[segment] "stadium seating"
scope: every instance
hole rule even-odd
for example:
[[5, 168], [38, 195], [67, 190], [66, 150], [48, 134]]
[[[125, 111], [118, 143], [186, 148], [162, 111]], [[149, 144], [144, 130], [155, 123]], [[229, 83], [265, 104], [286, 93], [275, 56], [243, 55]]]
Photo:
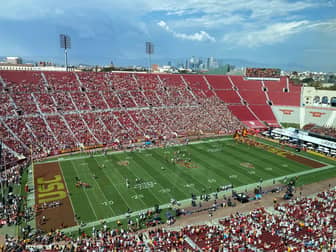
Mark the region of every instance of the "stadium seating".
[[[298, 99], [300, 90], [286, 79], [281, 77], [280, 81], [266, 81], [246, 80], [240, 76], [184, 75], [128, 73], [62, 72], [40, 72], [0, 71], [1, 103], [0, 118], [7, 126], [2, 130], [6, 136], [4, 142], [11, 149], [19, 154], [27, 155], [32, 147], [35, 156], [40, 151], [46, 155], [54, 155], [65, 149], [101, 145], [110, 145], [116, 142], [127, 143], [148, 137], [171, 137], [220, 132], [227, 134], [233, 133], [235, 128], [241, 127], [241, 122], [252, 128], [262, 128], [266, 127], [263, 122], [270, 125], [278, 125], [268, 102], [268, 95], [275, 104], [286, 104], [299, 105]], [[289, 92], [284, 93], [283, 88], [288, 88]]]
[[56, 91], [79, 91], [79, 83], [76, 78], [75, 74], [71, 72], [45, 72], [44, 74], [46, 78], [48, 85], [54, 89]]
[[233, 89], [232, 85], [229, 80], [227, 76], [223, 76], [209, 75], [210, 76], [206, 76], [206, 78], [212, 87], [213, 89], [218, 90], [231, 90]]
[[[60, 153], [61, 150], [91, 146], [107, 146], [116, 142], [128, 144], [148, 137], [156, 139], [162, 136], [173, 138], [177, 136], [200, 135], [208, 132], [213, 133], [232, 134], [244, 124], [252, 128], [265, 127], [262, 122], [277, 127], [277, 121], [267, 101], [267, 95], [275, 105], [300, 106], [300, 87], [294, 85], [283, 78], [278, 81], [248, 81], [240, 77], [125, 73], [60, 73], [22, 72], [0, 71], [0, 76], [4, 83], [0, 82], [0, 134], [5, 146], [3, 153], [6, 163], [7, 173], [0, 171], [1, 179], [13, 184], [20, 183], [22, 162], [28, 162], [31, 154], [36, 158]], [[260, 208], [247, 213], [236, 213], [221, 219], [218, 224], [184, 226], [174, 230], [160, 228], [138, 233], [122, 230], [93, 230], [91, 235], [83, 234], [74, 240], [57, 231], [46, 234], [35, 234], [24, 242], [7, 236], [6, 243], [8, 251], [21, 251], [31, 246], [43, 246], [51, 246], [48, 251], [55, 251], [56, 246], [67, 246], [74, 247], [79, 251], [90, 251], [97, 250], [139, 251], [150, 250], [161, 251], [176, 250], [180, 251], [201, 249], [207, 251], [284, 251], [317, 251], [330, 250], [336, 226], [335, 218], [336, 188], [319, 193], [313, 198], [298, 198], [281, 205], [276, 205], [272, 211]], [[0, 223], [15, 224], [18, 219], [18, 202], [22, 199], [16, 198], [11, 202], [0, 204]], [[327, 131], [329, 135], [336, 135], [335, 130], [310, 125], [309, 130], [319, 133]]]
[[242, 105], [229, 105], [228, 107], [237, 118], [247, 126], [253, 128], [263, 128], [266, 126], [260, 122], [256, 116], [252, 114], [250, 109], [246, 106]]
[[280, 126], [270, 106], [268, 105], [250, 105], [251, 110], [253, 111], [260, 120], [267, 123], [267, 125], [274, 127], [278, 127]]
[[328, 127], [324, 127], [316, 125], [312, 123], [310, 124], [308, 124], [303, 127], [304, 130], [312, 132], [320, 135], [327, 136], [331, 137], [336, 138], [336, 129], [334, 128]]
[[230, 78], [233, 83], [238, 89], [239, 90], [246, 90], [261, 91], [262, 89], [262, 85], [261, 81], [257, 80], [247, 80], [245, 79], [241, 76], [230, 76]]
[[288, 78], [284, 77], [281, 77], [279, 81], [263, 81], [267, 89], [267, 93], [269, 97], [273, 104], [273, 105], [294, 106], [298, 107], [300, 105], [301, 87], [297, 85], [295, 85], [288, 81]]
[[206, 81], [204, 76], [198, 75], [182, 75], [183, 79], [185, 80], [187, 84], [194, 93], [196, 96], [205, 97], [210, 97], [214, 95], [214, 91], [213, 93], [212, 88]]
[[[320, 192], [312, 197], [299, 197], [281, 204], [276, 204], [269, 209], [260, 208], [244, 213], [237, 212], [228, 216], [220, 218], [217, 224], [186, 225], [181, 227], [170, 228], [168, 224], [165, 228], [153, 228], [135, 233], [121, 229], [111, 229], [104, 227], [100, 229], [93, 228], [91, 232], [83, 232], [76, 238], [69, 237], [59, 231], [51, 232], [47, 234], [35, 234], [27, 241], [16, 240], [7, 235], [6, 240], [7, 250], [21, 250], [29, 247], [37, 249], [44, 246], [46, 251], [59, 251], [65, 248], [80, 251], [95, 250], [99, 248], [107, 250], [130, 251], [143, 251], [147, 250], [156, 251], [245, 251], [249, 252], [256, 251], [333, 251], [335, 247], [334, 233], [336, 229], [335, 213], [336, 199], [336, 187]], [[16, 222], [16, 210], [15, 205], [7, 206], [8, 219], [12, 224]], [[4, 210], [0, 206], [0, 214]], [[18, 172], [14, 168], [13, 173]]]
[[43, 80], [40, 72], [28, 71], [1, 71], [1, 76], [3, 80], [6, 84], [6, 87], [14, 93], [24, 93], [39, 92], [43, 92], [45, 89], [44, 81]]
[[229, 104], [240, 104], [241, 102], [241, 98], [237, 95], [236, 91], [232, 90], [215, 90], [216, 95], [222, 100], [226, 103]]
[[9, 95], [5, 93], [1, 93], [0, 98], [0, 104], [1, 102], [0, 111], [0, 116], [9, 116], [15, 114], [15, 108], [11, 102], [10, 99]]

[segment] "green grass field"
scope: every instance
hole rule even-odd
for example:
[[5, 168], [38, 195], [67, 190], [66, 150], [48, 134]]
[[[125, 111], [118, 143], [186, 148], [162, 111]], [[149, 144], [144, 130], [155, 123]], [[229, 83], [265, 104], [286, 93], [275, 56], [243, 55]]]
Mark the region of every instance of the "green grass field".
[[[200, 195], [204, 190], [208, 193], [215, 192], [217, 187], [225, 185], [232, 184], [236, 187], [257, 182], [261, 179], [265, 180], [313, 169], [304, 165], [269, 152], [242, 144], [235, 143], [231, 138], [227, 138], [196, 144], [192, 144], [185, 146], [171, 147], [166, 149], [158, 148], [132, 152], [114, 153], [106, 155], [97, 155], [92, 157], [84, 156], [70, 156], [59, 161], [62, 169], [75, 211], [83, 222], [90, 222], [123, 214], [129, 209], [133, 211], [149, 208], [157, 204], [161, 205], [169, 203], [172, 198], [179, 200], [190, 198], [192, 193]], [[191, 168], [185, 167], [184, 163], [177, 164], [171, 161], [175, 156], [188, 161], [191, 159]], [[76, 188], [76, 177], [92, 186], [89, 188]], [[323, 162], [334, 165], [333, 161], [324, 158]], [[310, 180], [314, 180], [317, 176], [306, 176]], [[324, 171], [321, 176], [330, 176], [328, 172]], [[129, 187], [126, 186], [126, 178], [129, 182]], [[136, 182], [137, 177], [141, 182]]]

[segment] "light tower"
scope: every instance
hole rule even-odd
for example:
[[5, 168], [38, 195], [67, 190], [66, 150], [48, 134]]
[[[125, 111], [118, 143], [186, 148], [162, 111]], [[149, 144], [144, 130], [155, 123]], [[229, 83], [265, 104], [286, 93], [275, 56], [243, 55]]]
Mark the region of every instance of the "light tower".
[[68, 70], [68, 59], [67, 50], [70, 49], [71, 49], [71, 40], [70, 36], [64, 34], [60, 34], [60, 47], [64, 49], [65, 57], [65, 67], [67, 72]]
[[146, 42], [146, 54], [148, 54], [149, 60], [149, 66], [148, 71], [151, 72], [151, 56], [154, 52], [154, 46], [152, 42]]

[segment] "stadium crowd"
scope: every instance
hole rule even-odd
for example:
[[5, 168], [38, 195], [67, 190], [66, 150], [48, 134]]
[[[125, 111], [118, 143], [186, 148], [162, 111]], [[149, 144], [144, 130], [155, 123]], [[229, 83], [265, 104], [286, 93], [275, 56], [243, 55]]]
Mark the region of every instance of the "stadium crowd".
[[336, 129], [334, 128], [328, 127], [324, 127], [313, 124], [308, 124], [303, 127], [304, 130], [312, 132], [320, 135], [325, 136], [336, 138]]
[[[0, 134], [6, 147], [12, 151], [3, 151], [10, 164], [0, 175], [1, 183], [9, 191], [0, 204], [1, 225], [17, 223], [20, 217], [29, 219], [32, 210], [26, 209], [20, 213], [20, 204], [24, 199], [12, 193], [13, 187], [19, 183], [25, 163], [19, 163], [19, 156], [38, 158], [61, 153], [65, 150], [76, 151], [88, 147], [121, 146], [146, 140], [170, 139], [182, 136], [213, 134], [233, 134], [242, 124], [202, 78], [196, 77], [196, 82], [187, 85], [193, 77], [185, 77], [170, 75], [147, 75], [123, 73], [104, 74], [86, 73], [51, 73], [19, 72], [1, 71], [0, 101], [3, 105], [0, 109]], [[142, 251], [148, 249], [159, 251], [194, 249], [198, 247], [207, 251], [254, 251], [258, 249], [277, 251], [318, 251], [335, 248], [335, 239], [333, 235], [336, 227], [335, 218], [335, 189], [318, 194], [316, 198], [300, 198], [283, 205], [276, 205], [273, 211], [261, 208], [245, 214], [237, 213], [220, 220], [218, 225], [209, 225], [187, 226], [178, 230], [163, 228], [135, 232], [121, 229], [116, 230], [105, 227], [99, 230], [94, 229], [91, 233], [81, 232], [77, 238], [70, 237], [59, 231], [47, 233], [33, 232], [29, 227], [23, 230], [24, 238], [19, 240], [7, 235], [5, 241], [6, 251], [36, 251], [40, 250], [87, 251]]]
[[20, 195], [14, 191], [21, 187], [20, 186], [21, 181], [21, 177], [25, 168], [27, 164], [26, 162], [20, 162], [2, 169], [0, 172], [1, 194], [0, 209], [0, 227], [6, 225], [16, 225], [25, 212], [25, 210], [20, 212], [20, 208], [24, 200]]
[[336, 251], [336, 240], [334, 234], [336, 230], [336, 214], [335, 210], [336, 202], [336, 188], [331, 188], [312, 197], [299, 197], [284, 204], [275, 204], [273, 208], [267, 209], [261, 208], [253, 210], [247, 213], [236, 213], [220, 219], [216, 225], [189, 225], [178, 229], [169, 227], [144, 230], [137, 232], [128, 231], [121, 229], [109, 229], [105, 224], [100, 230], [93, 228], [91, 233], [81, 231], [78, 237], [72, 238], [59, 231], [51, 232], [46, 234], [42, 233], [27, 234], [26, 239], [19, 240], [6, 236], [6, 250], [11, 251], [60, 251], [109, 251], [113, 250], [122, 251], [143, 251], [147, 249], [158, 251], [181, 251], [201, 249], [205, 251], [254, 251], [258, 249], [264, 251]]
[[236, 128], [242, 127], [241, 123], [207, 85], [199, 86], [188, 85], [186, 81], [179, 75], [159, 75], [124, 73], [108, 73], [104, 74], [86, 73], [62, 73], [50, 72], [42, 74], [38, 72], [24, 72], [0, 71], [1, 80], [0, 85], [0, 95], [2, 103], [6, 109], [0, 109], [0, 134], [5, 145], [14, 152], [27, 157], [32, 155], [35, 159], [70, 151], [77, 151], [83, 148], [91, 148], [114, 145], [116, 143], [126, 144], [141, 141], [146, 138], [155, 139], [162, 138], [167, 139], [190, 135], [204, 135], [208, 133], [219, 134], [232, 134]]

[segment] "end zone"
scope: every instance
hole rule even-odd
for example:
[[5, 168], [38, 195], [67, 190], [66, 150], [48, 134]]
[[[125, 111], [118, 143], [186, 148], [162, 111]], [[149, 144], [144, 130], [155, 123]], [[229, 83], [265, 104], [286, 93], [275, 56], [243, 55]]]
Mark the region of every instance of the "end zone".
[[61, 229], [67, 227], [76, 226], [75, 216], [69, 197], [61, 169], [57, 161], [52, 163], [38, 164], [34, 164], [34, 176], [35, 198], [36, 228], [48, 232], [52, 230]]

